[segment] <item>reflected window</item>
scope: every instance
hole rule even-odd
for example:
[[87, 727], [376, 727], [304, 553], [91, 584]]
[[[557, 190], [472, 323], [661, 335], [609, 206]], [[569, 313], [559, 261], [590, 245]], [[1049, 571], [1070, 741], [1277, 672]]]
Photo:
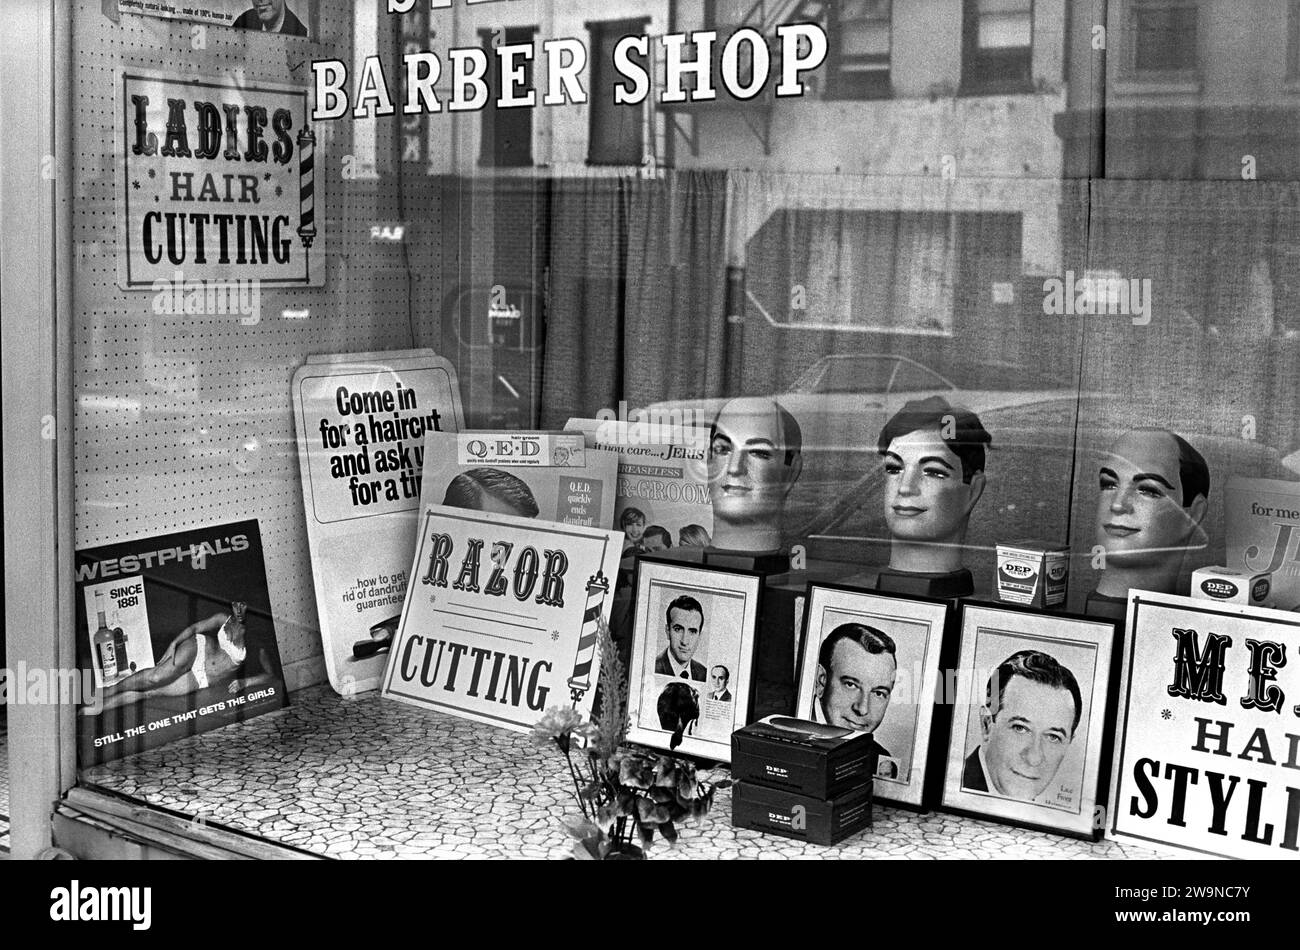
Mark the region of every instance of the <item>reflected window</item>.
[[[490, 101], [482, 111], [482, 139], [480, 153], [480, 164], [502, 168], [511, 167], [528, 167], [533, 165], [532, 142], [534, 108], [526, 107], [501, 108], [497, 105], [502, 91], [502, 61], [495, 47], [533, 44], [536, 32], [536, 27], [515, 27], [502, 30], [482, 30], [480, 35], [489, 59], [489, 79]], [[524, 71], [523, 89], [516, 88], [516, 94], [523, 95], [525, 90], [534, 87], [534, 61], [516, 59]]]
[[850, 99], [885, 97], [891, 95], [890, 76], [892, 0], [845, 0], [836, 6], [831, 25], [835, 55], [833, 76], [830, 88], [830, 97]]
[[1194, 73], [1199, 67], [1198, 42], [1198, 4], [1187, 0], [1134, 0], [1129, 11], [1128, 30], [1129, 66], [1132, 73], [1145, 78], [1167, 74]]
[[988, 94], [1027, 91], [1032, 84], [1033, 0], [965, 0], [963, 26], [962, 93], [967, 94]]
[[1287, 59], [1287, 78], [1292, 79], [1300, 79], [1300, 0], [1290, 0], [1288, 7], [1288, 36]]
[[[589, 97], [590, 125], [588, 163], [595, 165], [641, 165], [645, 159], [645, 110], [639, 106], [615, 103], [614, 87], [626, 85], [626, 80], [613, 66], [614, 47], [625, 36], [644, 34], [647, 19], [591, 23], [587, 24], [591, 37], [591, 87]], [[648, 69], [647, 57], [631, 51], [628, 58], [643, 69]]]

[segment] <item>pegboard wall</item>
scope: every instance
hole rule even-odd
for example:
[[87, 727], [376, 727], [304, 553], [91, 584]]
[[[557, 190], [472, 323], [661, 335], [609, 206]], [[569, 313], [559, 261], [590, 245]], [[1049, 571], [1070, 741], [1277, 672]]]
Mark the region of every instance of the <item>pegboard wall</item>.
[[[122, 142], [119, 71], [147, 68], [179, 76], [240, 77], [250, 82], [311, 83], [311, 60], [330, 57], [352, 62], [353, 4], [348, 0], [319, 0], [319, 23], [312, 41], [209, 26], [196, 45], [195, 24], [122, 13], [118, 22], [103, 12], [101, 0], [76, 0], [73, 27], [74, 256], [75, 544], [80, 548], [253, 517], [259, 520], [286, 682], [294, 689], [325, 680], [304, 522], [290, 394], [290, 376], [309, 354], [400, 349], [436, 340], [442, 251], [436, 207], [441, 186], [426, 176], [344, 177], [353, 132], [349, 121], [317, 124], [318, 188], [324, 192], [318, 244], [325, 260], [325, 286], [316, 289], [261, 289], [260, 321], [250, 325], [237, 314], [171, 314], [155, 312], [153, 290], [124, 292], [117, 284], [117, 172]], [[412, 240], [403, 245], [372, 241], [372, 226], [412, 218], [432, 224], [412, 229]]]

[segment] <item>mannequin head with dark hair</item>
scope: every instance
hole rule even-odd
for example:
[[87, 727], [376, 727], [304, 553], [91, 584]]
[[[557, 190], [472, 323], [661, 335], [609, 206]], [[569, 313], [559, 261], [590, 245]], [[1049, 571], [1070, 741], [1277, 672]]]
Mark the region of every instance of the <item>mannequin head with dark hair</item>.
[[971, 513], [984, 492], [986, 449], [992, 441], [976, 414], [936, 396], [909, 402], [884, 425], [876, 447], [884, 461], [885, 495], [885, 519], [891, 533], [890, 568], [894, 571], [929, 574], [952, 573], [962, 569], [962, 549]]
[[1201, 525], [1207, 512], [1210, 483], [1209, 467], [1202, 455], [1181, 436], [1164, 429], [1138, 429], [1127, 432], [1111, 445], [1100, 463], [1098, 473], [1099, 492], [1096, 519], [1096, 544], [1105, 552], [1097, 592], [1110, 598], [1126, 598], [1131, 588], [1175, 593], [1187, 550], [1205, 543]]

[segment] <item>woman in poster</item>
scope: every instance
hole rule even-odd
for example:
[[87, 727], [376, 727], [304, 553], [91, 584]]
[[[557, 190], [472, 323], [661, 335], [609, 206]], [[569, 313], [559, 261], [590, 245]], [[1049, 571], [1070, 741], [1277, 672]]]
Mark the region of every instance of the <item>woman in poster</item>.
[[184, 629], [170, 644], [161, 659], [154, 667], [136, 672], [117, 683], [99, 690], [93, 701], [82, 708], [82, 715], [92, 716], [138, 701], [150, 695], [177, 697], [192, 694], [229, 678], [226, 691], [232, 695], [271, 680], [269, 660], [264, 651], [259, 651], [260, 673], [250, 678], [238, 678], [246, 665], [248, 650], [244, 620], [245, 603], [234, 602], [230, 614], [219, 612]]

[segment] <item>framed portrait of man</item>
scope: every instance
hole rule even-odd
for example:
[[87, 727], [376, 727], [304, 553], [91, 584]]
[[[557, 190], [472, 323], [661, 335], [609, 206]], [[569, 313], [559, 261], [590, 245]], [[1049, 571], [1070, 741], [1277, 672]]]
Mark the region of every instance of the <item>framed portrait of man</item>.
[[1118, 634], [1116, 621], [972, 603], [962, 606], [953, 710], [941, 801], [946, 810], [1096, 840], [1102, 835], [1113, 729]]
[[757, 573], [704, 567], [643, 557], [638, 560], [629, 690], [629, 740], [647, 746], [721, 762], [730, 762], [732, 732], [748, 722], [752, 689], [752, 666], [762, 580]]
[[949, 615], [948, 602], [872, 592], [815, 583], [808, 585], [798, 677], [796, 714], [800, 719], [871, 733], [877, 746], [877, 766], [874, 783], [876, 800], [918, 810], [926, 805], [926, 781], [936, 693], [939, 684], [943, 639]]

